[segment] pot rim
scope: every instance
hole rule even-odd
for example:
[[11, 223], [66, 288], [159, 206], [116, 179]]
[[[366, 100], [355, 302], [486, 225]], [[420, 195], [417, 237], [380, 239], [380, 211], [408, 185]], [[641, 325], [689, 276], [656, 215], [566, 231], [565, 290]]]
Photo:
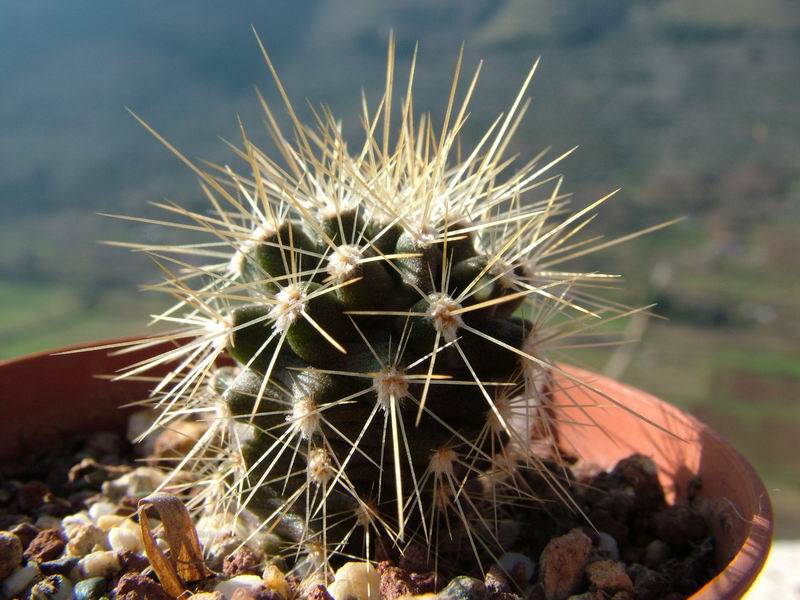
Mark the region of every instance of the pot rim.
[[[719, 574], [690, 597], [696, 600], [710, 600], [714, 598], [738, 598], [743, 596], [760, 574], [767, 559], [771, 545], [774, 527], [774, 517], [771, 502], [765, 486], [752, 465], [728, 440], [690, 414], [663, 400], [635, 387], [605, 376], [572, 366], [559, 364], [558, 368], [571, 376], [583, 379], [589, 378], [594, 382], [601, 381], [604, 388], [618, 393], [619, 397], [638, 397], [642, 402], [653, 403], [667, 413], [676, 416], [693, 426], [707, 438], [720, 445], [744, 474], [753, 495], [759, 499], [742, 546]], [[155, 335], [108, 339], [74, 344], [53, 350], [47, 350], [0, 361], [0, 397], [4, 388], [4, 372], [12, 371], [28, 362], [57, 360], [62, 353], [83, 350], [87, 356], [102, 350], [89, 350], [94, 347], [159, 338]], [[103, 359], [110, 362], [109, 352], [105, 352]], [[69, 354], [75, 361], [80, 354]], [[118, 365], [121, 359], [115, 358], [113, 362]], [[159, 346], [155, 345], [147, 351], [151, 352]], [[8, 387], [12, 387], [13, 382], [9, 380]]]
[[[566, 377], [591, 381], [592, 385], [598, 386], [615, 398], [636, 398], [640, 402], [657, 406], [662, 414], [677, 420], [697, 431], [699, 437], [722, 448], [731, 465], [735, 464], [737, 473], [749, 486], [749, 496], [757, 499], [746, 535], [740, 548], [716, 576], [690, 597], [694, 600], [710, 600], [720, 598], [742, 598], [762, 572], [771, 548], [774, 531], [774, 516], [771, 501], [765, 485], [752, 465], [725, 437], [689, 413], [666, 401], [636, 387], [603, 375], [570, 365], [557, 364], [557, 370], [563, 372]], [[735, 512], [737, 507], [729, 501]], [[739, 515], [742, 520], [748, 520]]]

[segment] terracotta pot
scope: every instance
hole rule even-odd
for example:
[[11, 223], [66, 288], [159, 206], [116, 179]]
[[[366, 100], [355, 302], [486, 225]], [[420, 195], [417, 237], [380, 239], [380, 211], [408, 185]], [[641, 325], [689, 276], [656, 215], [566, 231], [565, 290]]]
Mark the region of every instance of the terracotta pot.
[[[751, 465], [726, 441], [694, 418], [644, 392], [599, 375], [571, 367], [564, 367], [564, 373], [557, 377], [555, 401], [559, 408], [560, 432], [564, 447], [603, 467], [612, 467], [618, 460], [636, 452], [651, 456], [660, 469], [660, 478], [674, 501], [684, 501], [687, 483], [694, 474], [701, 475], [717, 544], [717, 561], [724, 570], [691, 598], [739, 598], [746, 592], [764, 565], [771, 541], [773, 522], [770, 501], [764, 486]], [[73, 433], [125, 428], [125, 415], [118, 407], [145, 398], [152, 383], [144, 381], [112, 382], [105, 376], [164, 349], [163, 345], [143, 352], [112, 356], [106, 351], [61, 355], [43, 353], [0, 363], [0, 460], [8, 461], [30, 449], [39, 450], [57, 437]], [[589, 384], [593, 390], [575, 385], [578, 380]], [[612, 406], [609, 397], [624, 407]]]

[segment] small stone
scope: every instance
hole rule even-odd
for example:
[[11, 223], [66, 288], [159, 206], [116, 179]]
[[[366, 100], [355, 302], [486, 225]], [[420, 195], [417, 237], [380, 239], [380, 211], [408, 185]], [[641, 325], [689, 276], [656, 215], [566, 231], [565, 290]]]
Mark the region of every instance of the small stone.
[[71, 534], [68, 534], [69, 540], [66, 547], [67, 554], [70, 556], [81, 558], [94, 551], [98, 547], [101, 549], [107, 549], [107, 538], [105, 532], [90, 522], [89, 524], [76, 525], [68, 528]]
[[377, 568], [380, 575], [380, 597], [384, 600], [394, 600], [397, 598], [416, 595], [418, 591], [416, 587], [410, 579], [410, 575], [407, 570], [394, 566], [389, 561], [385, 561], [378, 564]]
[[140, 552], [144, 551], [144, 544], [140, 527], [130, 519], [126, 519], [122, 522], [108, 531], [108, 543], [111, 549], [118, 552]]
[[335, 600], [348, 600], [354, 598], [358, 600], [380, 600], [380, 577], [377, 571], [371, 564], [364, 562], [348, 562], [338, 569], [335, 574], [333, 583], [329, 586], [328, 591]]
[[79, 560], [77, 557], [63, 557], [55, 560], [44, 562], [39, 565], [40, 571], [45, 575], [63, 575], [68, 576], [78, 564]]
[[129, 573], [122, 576], [117, 584], [115, 591], [116, 595], [116, 600], [172, 600], [159, 583], [145, 576], [139, 574]]
[[101, 502], [96, 502], [89, 507], [88, 514], [91, 520], [96, 524], [101, 517], [109, 515], [114, 515], [116, 512], [116, 504], [105, 501], [99, 501]]
[[592, 549], [591, 539], [578, 529], [574, 529], [565, 535], [550, 540], [541, 554], [539, 566], [539, 582], [543, 584], [546, 600], [564, 600], [576, 591], [582, 580], [584, 570]]
[[202, 436], [208, 428], [206, 424], [195, 421], [184, 420], [170, 423], [169, 427], [157, 435], [154, 443], [153, 456], [159, 459], [170, 459], [181, 458], [187, 455]]
[[24, 522], [13, 527], [10, 531], [20, 539], [24, 550], [39, 533], [39, 529], [30, 523]]
[[77, 582], [73, 589], [74, 600], [98, 600], [103, 597], [107, 589], [107, 582], [105, 578], [101, 577], [94, 577]]
[[3, 580], [2, 585], [2, 590], [4, 598], [15, 598], [23, 592], [35, 579], [40, 574], [36, 564], [32, 563], [16, 570]]
[[239, 575], [228, 580], [222, 581], [215, 586], [214, 591], [222, 593], [225, 596], [226, 600], [231, 600], [234, 593], [239, 587], [246, 587], [257, 588], [262, 587], [263, 583], [261, 577], [254, 575]]
[[116, 553], [117, 558], [120, 565], [120, 573], [140, 573], [150, 566], [149, 560], [147, 558], [144, 554], [136, 552], [124, 551]]
[[699, 541], [708, 535], [708, 527], [703, 517], [699, 512], [688, 506], [670, 506], [658, 512], [653, 519], [653, 527], [658, 538], [673, 546], [680, 547]]
[[649, 567], [656, 567], [669, 558], [671, 551], [669, 545], [662, 540], [656, 539], [651, 542], [645, 547], [643, 561], [644, 564]]
[[103, 494], [115, 502], [125, 496], [132, 496], [140, 499], [154, 492], [163, 481], [165, 476], [162, 472], [154, 468], [148, 467], [138, 467], [132, 471], [114, 480], [104, 482], [101, 489]]
[[324, 585], [320, 584], [311, 588], [307, 593], [306, 600], [334, 600], [333, 598]]
[[14, 533], [4, 531], [0, 533], [0, 580], [4, 579], [21, 565], [23, 554], [23, 545], [20, 539]]
[[35, 583], [30, 592], [29, 600], [70, 600], [73, 589], [72, 583], [65, 575], [51, 575], [41, 581]]
[[641, 512], [653, 511], [663, 507], [666, 503], [662, 487], [658, 478], [658, 470], [653, 460], [646, 456], [639, 454], [635, 454], [618, 462], [611, 474], [622, 479], [633, 489], [635, 506]]
[[231, 600], [281, 600], [282, 597], [276, 592], [262, 585], [258, 587], [250, 587], [246, 586], [237, 588], [233, 594]]
[[451, 580], [449, 583], [438, 595], [442, 598], [451, 598], [455, 600], [487, 600], [489, 596], [485, 584], [478, 579], [466, 576], [460, 576]]
[[210, 545], [204, 545], [207, 566], [211, 569], [217, 571], [222, 571], [225, 558], [235, 551], [241, 545], [241, 541], [237, 537], [227, 536], [220, 539], [215, 539]]
[[284, 573], [275, 565], [267, 565], [262, 574], [262, 579], [266, 587], [274, 591], [287, 600], [291, 597], [291, 589]]
[[485, 576], [484, 582], [486, 586], [488, 593], [493, 596], [497, 594], [506, 593], [511, 591], [510, 583], [506, 574], [499, 566], [495, 564], [490, 567]]
[[108, 532], [115, 527], [117, 527], [124, 523], [127, 517], [123, 515], [111, 514], [105, 514], [98, 517], [96, 521], [97, 527], [106, 532]]
[[439, 586], [439, 579], [436, 572], [430, 571], [429, 572], [419, 573], [412, 572], [410, 575], [411, 582], [416, 588], [418, 594], [426, 594], [435, 592]]
[[251, 549], [246, 546], [241, 546], [223, 559], [223, 574], [228, 577], [234, 577], [238, 575], [255, 574], [259, 573], [261, 560]]
[[601, 531], [598, 535], [599, 541], [597, 547], [605, 556], [611, 560], [619, 560], [620, 556], [618, 544], [614, 537], [609, 534]]
[[67, 515], [61, 519], [61, 527], [65, 535], [70, 539], [72, 538], [75, 531], [86, 525], [91, 525], [94, 524], [87, 511], [81, 511], [76, 513]]
[[66, 545], [66, 540], [60, 530], [54, 528], [41, 530], [28, 546], [24, 553], [25, 559], [41, 562], [49, 561], [58, 558], [62, 553]]
[[21, 509], [28, 513], [32, 513], [42, 505], [46, 496], [51, 492], [45, 483], [38, 481], [30, 481], [20, 486], [17, 492], [17, 501]]
[[97, 577], [105, 577], [120, 570], [121, 566], [115, 553], [110, 551], [96, 551], [87, 555], [80, 560], [78, 567], [80, 571], [86, 578]]
[[633, 583], [625, 570], [625, 565], [621, 562], [606, 560], [590, 563], [586, 568], [586, 573], [593, 590], [600, 590], [606, 593], [626, 592], [633, 593], [634, 589]]
[[534, 562], [528, 557], [522, 554], [513, 552], [505, 552], [498, 560], [498, 565], [511, 579], [519, 589], [525, 589], [533, 576], [536, 568]]

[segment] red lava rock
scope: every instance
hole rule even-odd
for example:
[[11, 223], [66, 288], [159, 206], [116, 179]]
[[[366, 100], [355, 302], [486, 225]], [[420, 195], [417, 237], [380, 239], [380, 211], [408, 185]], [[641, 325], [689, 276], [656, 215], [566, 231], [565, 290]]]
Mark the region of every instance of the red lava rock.
[[684, 546], [690, 543], [699, 541], [708, 535], [708, 527], [702, 515], [691, 507], [685, 506], [670, 506], [658, 512], [653, 519], [654, 530], [658, 538], [673, 546]]
[[231, 596], [231, 600], [282, 600], [282, 596], [278, 593], [264, 586], [260, 587], [243, 586], [236, 589]]
[[654, 511], [666, 505], [663, 489], [659, 481], [657, 468], [654, 462], [649, 457], [639, 454], [635, 454], [618, 462], [612, 471], [612, 475], [619, 477], [634, 489], [635, 497], [635, 507], [641, 512]]
[[584, 569], [589, 558], [592, 548], [592, 540], [579, 529], [573, 529], [567, 534], [550, 540], [541, 554], [539, 565], [539, 582], [543, 584], [546, 600], [564, 600], [576, 591], [582, 581]]
[[24, 484], [17, 490], [17, 501], [21, 509], [26, 512], [32, 512], [39, 508], [44, 501], [46, 495], [50, 493], [49, 489], [43, 482], [34, 480]]
[[389, 600], [393, 600], [400, 597], [419, 593], [416, 587], [411, 580], [410, 573], [404, 569], [396, 567], [385, 561], [378, 565], [378, 570], [380, 574], [380, 594], [382, 599]]
[[306, 600], [334, 600], [332, 596], [328, 592], [324, 586], [320, 584], [312, 588], [307, 595]]
[[148, 559], [142, 554], [127, 550], [116, 553], [120, 566], [120, 574], [135, 573], [140, 573], [150, 566]]
[[223, 559], [223, 571], [224, 575], [230, 578], [240, 575], [251, 574], [259, 574], [261, 562], [255, 553], [247, 546], [241, 546]]
[[592, 588], [608, 593], [623, 592], [633, 593], [634, 589], [633, 583], [625, 570], [625, 565], [620, 562], [608, 560], [603, 560], [589, 564], [586, 568], [586, 574], [591, 584]]
[[122, 576], [118, 582], [115, 591], [117, 600], [171, 600], [171, 598], [158, 582], [139, 574], [129, 573]]
[[16, 535], [20, 540], [24, 550], [28, 547], [32, 541], [38, 534], [41, 530], [30, 523], [25, 522], [17, 525], [10, 529], [10, 532]]
[[66, 540], [60, 530], [56, 528], [41, 530], [30, 543], [26, 549], [24, 555], [26, 559], [40, 562], [44, 562], [56, 559], [62, 554], [66, 545]]

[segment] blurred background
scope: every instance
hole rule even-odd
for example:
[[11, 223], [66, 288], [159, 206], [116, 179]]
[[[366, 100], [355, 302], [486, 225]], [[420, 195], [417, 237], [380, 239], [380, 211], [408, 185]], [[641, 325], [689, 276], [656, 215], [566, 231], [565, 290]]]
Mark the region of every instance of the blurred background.
[[794, 0], [607, 0], [588, 11], [581, 0], [410, 0], [385, 7], [371, 0], [132, 2], [6, 1], [0, 10], [0, 360], [75, 342], [142, 332], [148, 315], [166, 300], [137, 292], [137, 285], [158, 280], [158, 269], [144, 256], [97, 244], [97, 240], [164, 241], [163, 229], [97, 216], [98, 211], [156, 217], [146, 202], [168, 198], [196, 208], [205, 206], [194, 176], [125, 112], [127, 105], [190, 157], [237, 162], [220, 138], [237, 141], [239, 114], [255, 140], [267, 144], [254, 85], [277, 107], [278, 99], [250, 28], [257, 27], [295, 103], [329, 103], [355, 144], [360, 140], [358, 110], [362, 85], [374, 107], [383, 87], [387, 37], [394, 28], [402, 73], [417, 41], [421, 44], [414, 108], [441, 115], [460, 43], [465, 41], [467, 73], [483, 58], [486, 62], [463, 141], [469, 145], [513, 99], [533, 59], [543, 57], [532, 88], [533, 105], [512, 149], [527, 157], [549, 146], [555, 154], [578, 144], [581, 149], [558, 167], [580, 207], [622, 185], [622, 193], [602, 211], [597, 230], [616, 235], [682, 215], [689, 217], [679, 225], [584, 261], [586, 268], [626, 274], [626, 286], [614, 298], [637, 305], [655, 302], [668, 321], [638, 319], [619, 324], [625, 337], [642, 341], [613, 350], [585, 351], [572, 357], [685, 407], [734, 441], [766, 478], [778, 515], [778, 537], [800, 537], [800, 176], [800, 5]]

